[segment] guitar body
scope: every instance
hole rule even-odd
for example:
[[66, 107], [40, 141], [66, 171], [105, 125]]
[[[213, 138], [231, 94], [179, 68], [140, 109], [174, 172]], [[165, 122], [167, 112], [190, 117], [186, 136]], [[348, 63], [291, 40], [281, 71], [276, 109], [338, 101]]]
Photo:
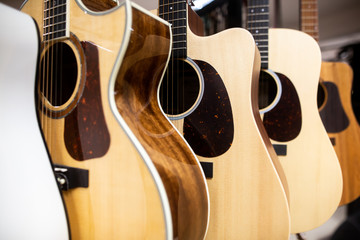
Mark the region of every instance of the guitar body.
[[[321, 56], [319, 48], [316, 42], [308, 35], [298, 31], [286, 29], [269, 29], [269, 68], [278, 73], [283, 74], [290, 79], [296, 90], [300, 100], [301, 112], [301, 129], [297, 136], [291, 141], [278, 141], [272, 140], [272, 144], [282, 145], [286, 145], [287, 152], [285, 156], [279, 156], [280, 161], [285, 173], [290, 192], [290, 200], [291, 232], [296, 233], [303, 232], [317, 227], [329, 219], [336, 209], [340, 201], [342, 190], [342, 178], [340, 166], [335, 153], [319, 116], [317, 105], [317, 91], [318, 81], [320, 74], [321, 60]], [[280, 104], [289, 104], [287, 103], [277, 103]], [[292, 105], [287, 107], [291, 109]]]
[[198, 64], [204, 77], [204, 94], [200, 103], [193, 113], [182, 120], [173, 121], [180, 131], [184, 133], [185, 138], [198, 156], [199, 160], [213, 164], [213, 177], [207, 180], [210, 196], [210, 223], [206, 239], [288, 239], [290, 230], [289, 213], [286, 194], [280, 178], [277, 172], [277, 157], [268, 139], [257, 109], [257, 86], [260, 67], [259, 54], [256, 49], [252, 36], [246, 31], [242, 29], [235, 29], [227, 30], [209, 37], [200, 37], [193, 34], [188, 28], [187, 32], [188, 42], [188, 56]]
[[[146, 151], [153, 160], [168, 194], [173, 224], [174, 239], [204, 239], [208, 225], [209, 213], [209, 196], [205, 178], [197, 158], [183, 138], [164, 114], [159, 104], [158, 95], [159, 84], [166, 68], [171, 48], [171, 32], [168, 24], [160, 18], [156, 19], [146, 14], [140, 14], [142, 9], [132, 2], [133, 8], [132, 14], [136, 25], [132, 27], [130, 41], [135, 43], [130, 46], [125, 54], [124, 60], [116, 80], [115, 91], [116, 106], [131, 130], [141, 143]], [[159, 20], [163, 21], [162, 28], [159, 27]]]
[[343, 179], [343, 191], [340, 206], [351, 202], [360, 196], [360, 162], [357, 160], [360, 159], [360, 152], [358, 147], [360, 144], [360, 130], [353, 111], [351, 103], [351, 96], [353, 73], [352, 69], [348, 64], [339, 62], [322, 62], [321, 68], [320, 79], [321, 83], [325, 86], [326, 100], [320, 110], [320, 115], [328, 135], [332, 142], [341, 166]]
[[[63, 95], [67, 95], [69, 99], [57, 99], [61, 104], [57, 103], [44, 89], [49, 89], [49, 83], [39, 83], [37, 87], [40, 122], [53, 163], [60, 165], [60, 173], [65, 172], [61, 166], [67, 166], [84, 171], [88, 170], [88, 183], [62, 192], [67, 207], [72, 239], [171, 239], [173, 235], [169, 200], [159, 175], [149, 156], [124, 121], [116, 107], [114, 98], [115, 82], [126, 50], [130, 45], [130, 32], [137, 24], [131, 17], [131, 4], [126, 0], [110, 11], [97, 13], [87, 10], [79, 1], [68, 1], [68, 7], [70, 16], [69, 27], [71, 33], [69, 38], [42, 43], [40, 69], [40, 82], [43, 81], [41, 73], [47, 69], [46, 63], [51, 56], [51, 52], [61, 48], [67, 60], [62, 62], [66, 70], [60, 72], [64, 74], [72, 73], [76, 76], [74, 86], [69, 89], [68, 83], [63, 83]], [[40, 34], [43, 35], [43, 2], [36, 0], [28, 0], [22, 10], [33, 16], [40, 27]], [[67, 75], [66, 79], [70, 81], [72, 75]], [[54, 64], [50, 70], [59, 66]], [[70, 61], [70, 66], [66, 65]]]
[[2, 34], [0, 38], [0, 98], [2, 113], [0, 120], [0, 160], [1, 164], [0, 173], [1, 186], [0, 211], [0, 239], [55, 239], [60, 240], [69, 239], [69, 233], [66, 213], [59, 189], [57, 185], [47, 151], [38, 125], [35, 103], [35, 90], [34, 92], [37, 59], [39, 47], [39, 38], [36, 25], [29, 16], [0, 3], [1, 20], [0, 27]]

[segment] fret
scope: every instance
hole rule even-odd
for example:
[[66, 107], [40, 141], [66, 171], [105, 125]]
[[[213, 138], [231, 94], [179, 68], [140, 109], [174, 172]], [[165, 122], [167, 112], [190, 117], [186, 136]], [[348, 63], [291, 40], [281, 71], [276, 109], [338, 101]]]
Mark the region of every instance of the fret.
[[169, 3], [160, 3], [163, 1], [160, 1], [159, 6], [164, 6], [174, 4], [182, 3], [186, 3], [186, 0], [179, 0], [181, 1], [177, 1]]
[[51, 6], [45, 9], [45, 11], [47, 11], [58, 8], [66, 6], [66, 3], [58, 5], [54, 6]]
[[66, 16], [66, 13], [62, 13], [49, 17], [44, 18], [44, 20], [53, 19], [56, 17], [61, 16]]
[[63, 23], [58, 23], [50, 25], [51, 26], [44, 27], [44, 33], [48, 33], [54, 31], [61, 31], [61, 30], [63, 31], [66, 27], [66, 22], [61, 22]]
[[254, 5], [250, 5], [249, 3], [248, 8], [265, 8], [270, 6], [267, 4], [262, 4], [264, 5], [259, 4], [261, 5], [255, 5], [257, 4]]
[[316, 28], [315, 23], [315, 22], [311, 23], [304, 23], [300, 24], [302, 25], [302, 28], [307, 28], [311, 27], [312, 28]]
[[312, 15], [310, 16], [304, 16], [303, 15], [302, 20], [307, 20], [307, 19], [311, 20], [314, 19], [318, 19], [318, 16], [316, 15]]
[[54, 31], [43, 34], [44, 36], [48, 36], [48, 35], [61, 32], [65, 32], [65, 30], [56, 30], [58, 31]]
[[266, 29], [270, 28], [265, 26], [263, 27], [249, 27], [246, 29], [251, 30], [262, 29]]
[[264, 16], [268, 17], [269, 12], [262, 12], [258, 13], [247, 13], [248, 18], [250, 16], [258, 16], [256, 17], [260, 16]]
[[269, 20], [267, 19], [263, 20], [251, 20], [247, 22], [250, 23], [254, 23], [267, 22], [268, 24]]
[[247, 30], [249, 30], [253, 36], [255, 43], [259, 50], [261, 58], [261, 68], [267, 68], [268, 66], [267, 61], [268, 63], [268, 40], [269, 18], [269, 1], [267, 0], [261, 1], [249, 0], [247, 10]]
[[173, 47], [173, 50], [185, 50], [188, 48], [184, 47]]
[[317, 30], [310, 29], [305, 31], [307, 32], [305, 33], [317, 33], [319, 31]]
[[54, 24], [56, 22], [61, 22], [66, 21], [66, 14], [59, 14], [59, 15], [49, 18], [44, 19], [44, 23], [43, 24], [44, 26], [48, 26], [50, 24]]
[[314, 39], [318, 41], [319, 37], [318, 32], [318, 17], [317, 0], [300, 0], [301, 5], [300, 3], [301, 10], [300, 8], [301, 24], [301, 30], [306, 33], [313, 37]]
[[268, 37], [268, 33], [252, 33], [252, 34], [254, 38], [258, 37], [262, 38], [261, 37], [267, 38]]
[[68, 24], [68, 7], [67, 0], [44, 0], [44, 4], [43, 25], [43, 37], [44, 41], [52, 40], [60, 38], [69, 37], [69, 29], [67, 28]]
[[309, 12], [315, 13], [318, 11], [315, 9], [301, 9], [301, 12], [306, 12], [304, 13]]
[[169, 23], [182, 20], [186, 20], [186, 18], [180, 18], [176, 19], [172, 19], [168, 21], [171, 22]]
[[178, 58], [187, 58], [187, 33], [186, 35], [187, 27], [187, 0], [159, 0], [159, 17], [167, 21], [171, 24], [173, 42], [172, 51], [172, 55]]
[[173, 37], [180, 36], [186, 36], [186, 33], [178, 33], [180, 34], [176, 33], [178, 34], [172, 34]]
[[186, 31], [186, 26], [182, 25], [183, 26], [174, 26], [170, 27], [174, 30], [175, 29], [182, 29]]
[[160, 14], [158, 15], [161, 16], [167, 14], [183, 13], [186, 13], [186, 10], [182, 9], [180, 10], [176, 10], [169, 12], [163, 12]]

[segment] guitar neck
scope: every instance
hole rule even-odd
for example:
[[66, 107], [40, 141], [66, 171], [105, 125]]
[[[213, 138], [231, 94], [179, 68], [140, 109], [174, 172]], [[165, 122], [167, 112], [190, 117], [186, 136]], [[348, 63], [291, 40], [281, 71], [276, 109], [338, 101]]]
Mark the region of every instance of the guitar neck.
[[173, 57], [178, 58], [186, 58], [187, 54], [187, 0], [159, 0], [159, 16], [163, 19], [169, 22], [171, 25], [173, 41], [172, 52]]
[[44, 4], [43, 27], [43, 41], [48, 41], [60, 39], [69, 37], [68, 18], [69, 20], [69, 7], [68, 0], [44, 0]]
[[268, 41], [269, 19], [269, 0], [249, 0], [247, 10], [247, 28], [252, 34], [254, 38], [256, 44], [260, 52], [261, 58], [261, 68], [266, 69], [268, 68]]
[[300, 14], [301, 30], [306, 33], [313, 37], [316, 41], [319, 41], [318, 17], [318, 5], [317, 0], [300, 0]]

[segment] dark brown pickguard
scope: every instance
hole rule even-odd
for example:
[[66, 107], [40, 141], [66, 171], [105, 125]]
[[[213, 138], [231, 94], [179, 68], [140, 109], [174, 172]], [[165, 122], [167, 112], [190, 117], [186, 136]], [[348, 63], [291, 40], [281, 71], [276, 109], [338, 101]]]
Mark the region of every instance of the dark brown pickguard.
[[103, 156], [108, 151], [110, 144], [110, 137], [107, 126], [105, 121], [101, 99], [99, 66], [98, 51], [96, 46], [88, 42], [82, 42], [82, 46], [84, 51], [86, 64], [87, 67], [85, 84], [83, 94], [79, 100], [78, 104], [74, 110], [70, 114], [65, 117], [64, 135], [65, 145], [69, 154], [76, 160], [87, 160]]
[[339, 92], [337, 87], [334, 83], [330, 82], [323, 82], [323, 84], [326, 88], [327, 93], [327, 101], [324, 106], [320, 112], [320, 116], [327, 132], [330, 133], [336, 133], [340, 132], [344, 130], [348, 127], [350, 123], [348, 118], [345, 112], [341, 102]]
[[280, 80], [282, 88], [282, 94], [279, 101], [275, 107], [270, 111], [264, 114], [264, 118], [263, 120], [264, 126], [270, 138], [277, 141], [282, 142], [290, 141], [296, 138], [299, 134], [301, 130], [302, 122], [302, 118], [300, 101], [298, 95], [294, 86], [290, 80], [284, 75], [280, 73], [276, 73]]
[[196, 110], [184, 119], [184, 129], [183, 127], [184, 136], [196, 154], [203, 157], [216, 157], [226, 152], [231, 146], [234, 136], [234, 125], [230, 100], [224, 84], [220, 76], [214, 68], [209, 64], [199, 60], [195, 60], [201, 70], [204, 77], [204, 93], [201, 101]]

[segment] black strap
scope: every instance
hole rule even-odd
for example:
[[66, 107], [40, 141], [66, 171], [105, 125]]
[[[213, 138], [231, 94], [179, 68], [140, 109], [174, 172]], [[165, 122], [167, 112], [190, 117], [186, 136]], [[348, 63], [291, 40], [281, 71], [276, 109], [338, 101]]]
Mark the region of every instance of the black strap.
[[287, 145], [281, 144], [273, 144], [274, 149], [277, 155], [280, 156], [286, 156], [287, 154]]
[[213, 178], [213, 163], [209, 162], [200, 162], [202, 168], [206, 178]]
[[334, 138], [330, 138], [330, 140], [333, 146], [337, 145], [336, 144], [336, 139]]
[[54, 164], [54, 170], [56, 178], [57, 181], [62, 191], [63, 190], [67, 190], [79, 187], [87, 188], [89, 185], [89, 171], [85, 169], [75, 168], [62, 165], [60, 165]]

